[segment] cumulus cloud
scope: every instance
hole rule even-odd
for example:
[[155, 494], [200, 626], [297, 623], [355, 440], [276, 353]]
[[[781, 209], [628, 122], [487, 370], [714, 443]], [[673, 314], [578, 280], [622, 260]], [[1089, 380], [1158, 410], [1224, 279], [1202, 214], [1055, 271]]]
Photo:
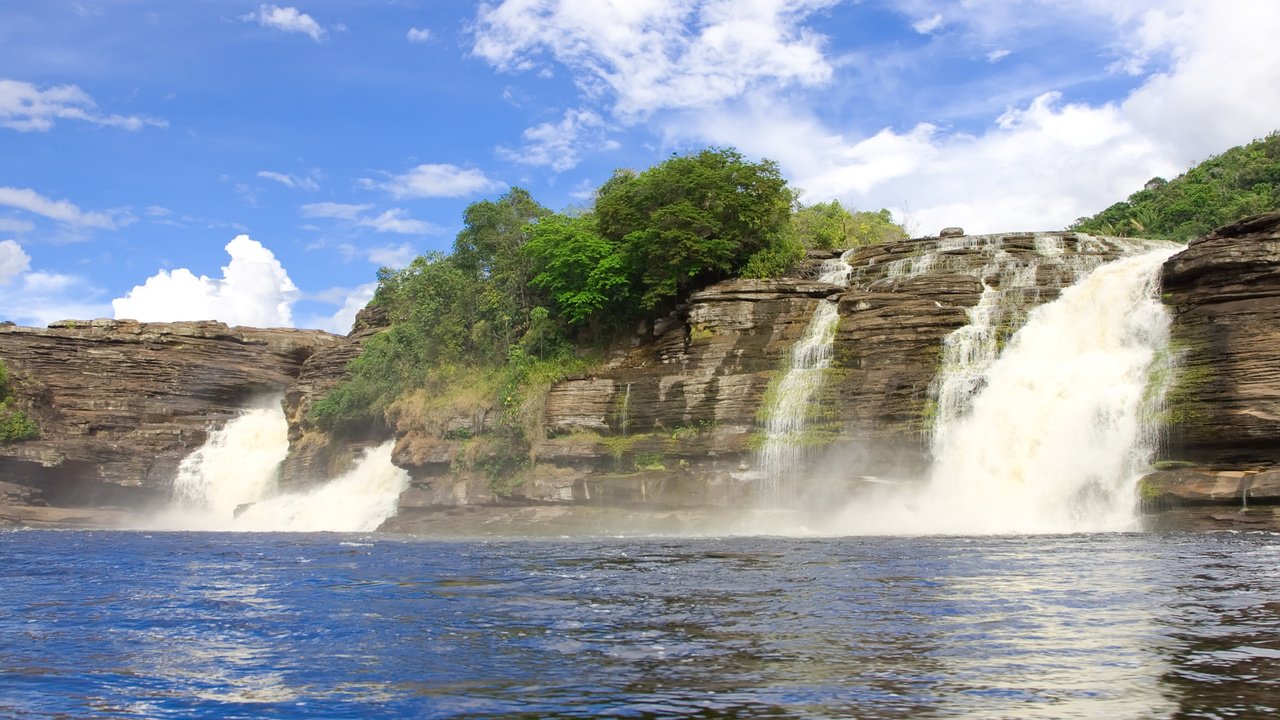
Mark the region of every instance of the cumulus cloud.
[[7, 285], [17, 276], [30, 268], [30, 258], [16, 241], [9, 239], [0, 242], [0, 285]]
[[613, 0], [585, 3], [566, 0], [509, 0], [480, 8], [474, 32], [473, 53], [503, 71], [546, 70], [545, 55], [571, 69], [582, 92], [591, 99], [612, 95], [614, 114], [633, 121], [661, 109], [705, 107], [741, 95], [749, 89], [761, 86], [819, 86], [829, 81], [834, 68], [821, 51], [825, 38], [802, 26], [801, 21], [814, 12], [835, 5], [837, 0], [757, 0], [748, 4], [733, 0], [689, 0], [684, 2]]
[[307, 176], [300, 176], [269, 171], [264, 170], [257, 173], [258, 177], [274, 181], [290, 188], [298, 188], [314, 192], [320, 188], [316, 172], [312, 173]]
[[12, 207], [57, 221], [76, 228], [114, 229], [132, 222], [132, 217], [122, 211], [102, 212], [85, 212], [67, 200], [52, 200], [28, 188], [0, 187], [0, 206]]
[[583, 148], [612, 150], [619, 147], [618, 143], [604, 137], [605, 122], [598, 114], [589, 110], [571, 109], [566, 111], [560, 122], [548, 122], [527, 129], [523, 132], [524, 146], [515, 150], [500, 146], [496, 149], [500, 157], [523, 164], [549, 167], [558, 172], [569, 170], [580, 162], [580, 152]]
[[365, 178], [360, 181], [364, 187], [383, 189], [396, 199], [413, 198], [454, 198], [495, 191], [504, 187], [503, 183], [488, 178], [482, 171], [472, 168], [463, 168], [450, 164], [422, 164], [401, 175], [390, 175], [382, 180]]
[[308, 36], [317, 43], [324, 41], [328, 32], [311, 16], [298, 10], [297, 8], [263, 4], [257, 11], [241, 16], [241, 19], [247, 22], [256, 22], [261, 26], [274, 29], [288, 33], [300, 33]]
[[168, 121], [137, 115], [104, 114], [98, 111], [96, 103], [90, 95], [76, 85], [58, 85], [41, 90], [33, 84], [9, 79], [0, 79], [0, 126], [23, 132], [43, 132], [51, 130], [58, 120], [74, 120], [107, 127], [116, 127], [131, 131], [138, 131], [148, 126], [157, 127], [168, 127]]
[[412, 43], [425, 43], [430, 39], [432, 35], [429, 29], [413, 27], [406, 33], [407, 40]]
[[291, 310], [300, 293], [271, 251], [247, 235], [239, 235], [225, 246], [231, 262], [222, 268], [222, 278], [199, 276], [184, 268], [168, 271], [162, 270], [128, 292], [126, 296], [112, 301], [115, 317], [149, 321], [219, 320], [228, 324], [262, 327], [287, 327], [292, 325]]
[[1064, 18], [1058, 6], [1043, 0], [1020, 5], [1019, 13], [971, 12], [950, 22], [948, 30], [990, 47], [1038, 18], [1041, 23], [1088, 22], [1094, 27], [1113, 27], [1118, 37], [1138, 38], [1128, 45], [1116, 45], [1118, 72], [1140, 67], [1147, 73], [1129, 94], [1109, 103], [1074, 100], [1051, 86], [993, 116], [975, 132], [957, 132], [929, 121], [863, 135], [830, 124], [808, 103], [778, 101], [776, 95], [762, 94], [693, 115], [666, 119], [663, 129], [668, 137], [734, 144], [749, 154], [777, 159], [808, 202], [837, 198], [859, 207], [889, 207], [927, 233], [954, 224], [974, 233], [1062, 227], [1081, 216], [1092, 214], [1141, 187], [1152, 175], [1170, 177], [1208, 156], [1275, 130], [1280, 108], [1280, 48], [1269, 29], [1280, 27], [1280, 4], [1191, 0], [1154, 4], [1127, 0], [1112, 4], [1089, 0], [1072, 12], [1089, 14], [1087, 18]]

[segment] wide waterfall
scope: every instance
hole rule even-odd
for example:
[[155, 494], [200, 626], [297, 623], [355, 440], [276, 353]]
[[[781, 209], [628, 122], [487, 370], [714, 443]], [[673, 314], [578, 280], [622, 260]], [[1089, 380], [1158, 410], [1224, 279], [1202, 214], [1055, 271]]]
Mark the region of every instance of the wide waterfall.
[[157, 517], [157, 526], [168, 529], [251, 531], [372, 531], [396, 511], [398, 497], [408, 485], [408, 474], [391, 463], [392, 442], [366, 451], [349, 472], [318, 487], [292, 493], [280, 493], [277, 484], [279, 470], [288, 450], [286, 419], [277, 402], [269, 406], [247, 410], [211, 434], [205, 444], [182, 461], [174, 485], [174, 507]]
[[[856, 501], [840, 522], [844, 531], [859, 533], [1024, 533], [1132, 530], [1136, 507], [1135, 484], [1155, 448], [1155, 417], [1162, 389], [1155, 383], [1157, 364], [1168, 360], [1169, 315], [1156, 296], [1159, 268], [1177, 248], [1162, 246], [1100, 267], [1063, 291], [1058, 299], [1035, 309], [994, 359], [982, 353], [948, 357], [937, 386], [946, 389], [950, 383], [973, 389], [954, 403], [962, 410], [940, 414], [932, 439], [933, 466], [924, 485], [904, 486]], [[962, 383], [947, 375], [965, 376]], [[981, 322], [981, 311], [970, 316]]]
[[[759, 454], [761, 478], [758, 488], [758, 501], [764, 507], [779, 507], [788, 504], [788, 492], [793, 482], [803, 477], [808, 445], [805, 433], [813, 406], [813, 400], [823, 381], [824, 371], [831, 366], [835, 334], [839, 320], [836, 303], [828, 300], [820, 300], [802, 338], [792, 346], [788, 370], [770, 390], [770, 397], [764, 409], [765, 425], [765, 440]], [[842, 258], [824, 262], [819, 280], [842, 286], [847, 285], [852, 267]]]

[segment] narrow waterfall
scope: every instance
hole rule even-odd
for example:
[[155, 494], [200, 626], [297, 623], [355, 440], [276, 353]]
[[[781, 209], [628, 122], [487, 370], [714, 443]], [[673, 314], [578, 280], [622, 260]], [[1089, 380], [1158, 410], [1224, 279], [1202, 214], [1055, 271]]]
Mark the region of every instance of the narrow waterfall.
[[391, 463], [392, 442], [367, 451], [349, 472], [317, 488], [293, 493], [279, 494], [277, 483], [280, 465], [288, 452], [287, 423], [277, 401], [270, 407], [247, 410], [210, 435], [205, 444], [182, 461], [174, 485], [174, 507], [156, 519], [159, 528], [240, 531], [372, 531], [396, 511], [398, 497], [408, 485], [408, 474]]
[[1136, 518], [1135, 484], [1155, 448], [1154, 410], [1163, 389], [1151, 385], [1156, 363], [1166, 356], [1170, 318], [1156, 296], [1160, 266], [1178, 247], [1161, 247], [1102, 266], [1062, 292], [1058, 299], [1033, 310], [996, 359], [978, 358], [979, 370], [958, 362], [943, 370], [939, 383], [946, 387], [949, 373], [977, 374], [977, 392], [965, 400], [961, 411], [942, 416], [933, 437], [933, 464], [926, 485], [866, 499], [850, 510], [844, 526], [855, 532], [915, 533], [1074, 532], [1132, 529]]
[[[761, 475], [757, 496], [763, 507], [780, 507], [788, 504], [787, 489], [804, 474], [808, 443], [805, 433], [813, 408], [813, 400], [823, 381], [824, 372], [832, 363], [835, 334], [839, 321], [836, 302], [820, 300], [802, 338], [791, 348], [789, 369], [771, 390], [764, 410], [765, 438], [758, 457]], [[838, 285], [847, 285], [851, 269], [843, 257], [824, 262], [819, 280]]]

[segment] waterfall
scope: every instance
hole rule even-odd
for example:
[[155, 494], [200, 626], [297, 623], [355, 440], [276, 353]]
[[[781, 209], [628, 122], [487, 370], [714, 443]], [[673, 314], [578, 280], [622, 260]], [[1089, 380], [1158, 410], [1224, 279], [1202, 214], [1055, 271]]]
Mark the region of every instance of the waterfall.
[[408, 485], [408, 474], [391, 463], [392, 442], [366, 451], [349, 472], [318, 487], [291, 493], [279, 493], [277, 483], [280, 466], [288, 451], [286, 419], [277, 402], [271, 407], [247, 410], [210, 434], [206, 443], [183, 460], [174, 482], [174, 507], [156, 519], [162, 528], [235, 531], [371, 531], [396, 512], [398, 497]]
[[[779, 507], [787, 504], [786, 490], [803, 475], [809, 443], [805, 433], [813, 407], [812, 401], [822, 383], [825, 370], [831, 367], [835, 334], [839, 321], [837, 303], [820, 299], [803, 336], [791, 348], [789, 368], [773, 388], [763, 410], [765, 421], [765, 439], [759, 454], [761, 473], [758, 495], [761, 504], [767, 507]], [[818, 281], [844, 286], [848, 284], [851, 268], [845, 259], [847, 253], [839, 259], [825, 261]]]
[[1159, 268], [1179, 248], [1164, 246], [1101, 266], [1062, 292], [1058, 299], [1033, 310], [996, 359], [978, 358], [979, 369], [959, 363], [943, 370], [940, 387], [950, 382], [949, 373], [976, 374], [978, 390], [964, 402], [962, 411], [940, 415], [932, 440], [933, 464], [925, 485], [862, 500], [845, 517], [845, 527], [858, 532], [921, 533], [1064, 532], [1131, 530], [1136, 518], [1135, 484], [1155, 449], [1154, 407], [1163, 389], [1152, 385], [1155, 366], [1167, 352], [1170, 317], [1156, 296]]

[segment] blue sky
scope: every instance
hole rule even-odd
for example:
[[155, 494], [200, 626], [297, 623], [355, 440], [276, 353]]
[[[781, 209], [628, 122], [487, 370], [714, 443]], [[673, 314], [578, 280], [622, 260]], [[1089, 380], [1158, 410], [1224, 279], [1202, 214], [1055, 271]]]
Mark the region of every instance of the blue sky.
[[521, 185], [552, 210], [583, 204], [616, 167], [646, 168], [673, 153], [715, 144], [775, 160], [809, 203], [833, 198], [862, 209], [889, 208], [920, 235], [958, 224], [973, 232], [1058, 228], [1124, 197], [1154, 175], [1172, 176], [1207, 156], [1280, 128], [1280, 3], [1273, 0], [959, 0], [648, 0], [437, 2], [426, 0], [286, 0], [278, 4], [227, 0], [0, 0], [0, 318], [35, 326], [63, 318], [219, 319], [232, 323], [345, 329], [370, 292], [377, 268], [450, 247], [466, 205]]

